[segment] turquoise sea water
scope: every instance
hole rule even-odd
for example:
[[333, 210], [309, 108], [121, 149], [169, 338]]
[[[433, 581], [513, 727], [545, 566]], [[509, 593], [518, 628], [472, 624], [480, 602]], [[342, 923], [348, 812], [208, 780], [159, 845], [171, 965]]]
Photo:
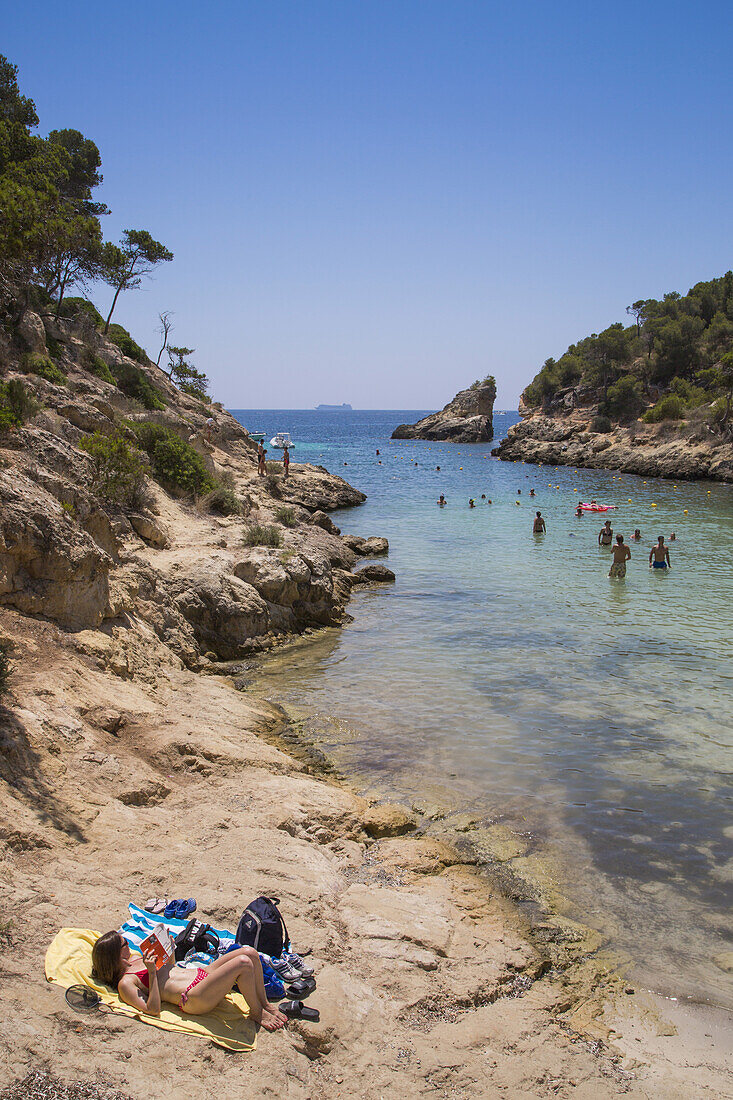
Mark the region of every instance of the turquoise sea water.
[[[235, 414], [249, 429], [288, 430], [296, 441], [295, 460], [319, 462], [369, 494], [366, 505], [334, 515], [344, 532], [388, 536], [397, 585], [356, 591], [350, 607], [355, 622], [343, 631], [328, 632], [307, 649], [265, 659], [261, 674], [268, 694], [305, 715], [309, 731], [342, 768], [358, 776], [364, 789], [455, 815], [469, 812], [480, 822], [498, 821], [542, 839], [572, 915], [601, 929], [613, 949], [631, 958], [637, 977], [662, 992], [733, 1006], [733, 978], [720, 964], [730, 950], [733, 865], [733, 639], [733, 487], [712, 483], [675, 483], [604, 471], [504, 463], [490, 457], [490, 446], [388, 440], [394, 425], [424, 415], [417, 411], [339, 413], [248, 411]], [[642, 531], [623, 582], [607, 579], [611, 551], [597, 547], [601, 517], [572, 514], [579, 499], [617, 504], [611, 523], [628, 541], [636, 526]], [[648, 569], [648, 550], [658, 535], [675, 533], [668, 576]], [[496, 440], [517, 420], [516, 414], [495, 414]], [[533, 536], [531, 522], [537, 508], [547, 520], [547, 535]], [[435, 505], [442, 491], [449, 505]]]

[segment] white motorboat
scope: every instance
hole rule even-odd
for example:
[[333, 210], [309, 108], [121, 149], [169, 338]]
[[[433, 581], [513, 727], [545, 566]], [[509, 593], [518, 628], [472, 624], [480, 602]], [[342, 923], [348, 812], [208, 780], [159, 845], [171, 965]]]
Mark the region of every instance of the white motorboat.
[[290, 450], [293, 450], [295, 446], [290, 437], [289, 432], [277, 432], [270, 442], [271, 447], [282, 450], [286, 447]]

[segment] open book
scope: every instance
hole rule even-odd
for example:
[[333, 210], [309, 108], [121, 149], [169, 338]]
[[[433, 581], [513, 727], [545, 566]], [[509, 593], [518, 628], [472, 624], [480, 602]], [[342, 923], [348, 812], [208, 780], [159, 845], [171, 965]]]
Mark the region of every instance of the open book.
[[157, 970], [166, 964], [174, 953], [174, 944], [164, 925], [159, 922], [148, 937], [141, 942], [140, 950], [144, 955], [150, 951], [155, 957]]

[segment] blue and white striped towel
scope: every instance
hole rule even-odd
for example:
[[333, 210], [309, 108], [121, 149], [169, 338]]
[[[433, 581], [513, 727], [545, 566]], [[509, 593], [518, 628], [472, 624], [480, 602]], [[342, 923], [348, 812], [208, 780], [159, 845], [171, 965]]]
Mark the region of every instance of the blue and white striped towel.
[[[131, 903], [129, 905], [130, 919], [123, 924], [119, 930], [121, 934], [127, 941], [131, 948], [139, 950], [142, 942], [154, 929], [158, 924], [162, 923], [173, 938], [187, 926], [190, 918], [182, 920], [172, 918], [167, 920], [163, 915], [153, 914]], [[233, 933], [224, 929], [214, 929], [220, 939], [220, 953], [226, 950], [235, 943], [235, 937]], [[198, 953], [194, 957], [188, 958], [178, 965], [197, 967], [204, 962], [212, 962], [217, 956]]]

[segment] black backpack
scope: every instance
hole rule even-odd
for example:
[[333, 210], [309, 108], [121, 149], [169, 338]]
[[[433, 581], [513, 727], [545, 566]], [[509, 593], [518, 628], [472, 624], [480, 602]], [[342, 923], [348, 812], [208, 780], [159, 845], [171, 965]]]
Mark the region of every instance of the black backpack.
[[283, 949], [290, 946], [290, 941], [286, 926], [278, 907], [279, 899], [260, 896], [247, 906], [242, 915], [237, 930], [236, 939], [239, 944], [252, 947], [261, 952], [276, 958], [282, 955]]
[[194, 917], [177, 936], [174, 941], [174, 954], [177, 962], [182, 961], [190, 950], [216, 955], [219, 950], [220, 942], [219, 937], [211, 925], [204, 923]]

